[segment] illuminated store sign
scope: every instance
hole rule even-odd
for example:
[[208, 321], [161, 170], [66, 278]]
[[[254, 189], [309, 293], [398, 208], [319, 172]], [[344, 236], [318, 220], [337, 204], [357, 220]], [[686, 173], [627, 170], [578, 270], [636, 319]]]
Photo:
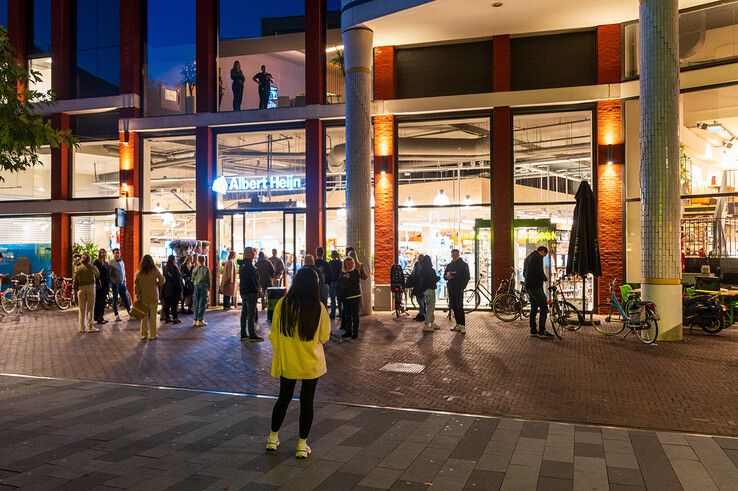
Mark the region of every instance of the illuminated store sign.
[[278, 176], [249, 178], [238, 176], [231, 177], [219, 176], [213, 183], [212, 190], [219, 194], [225, 194], [237, 192], [242, 192], [266, 190], [283, 190], [290, 191], [304, 188], [304, 179], [291, 175], [286, 176]]

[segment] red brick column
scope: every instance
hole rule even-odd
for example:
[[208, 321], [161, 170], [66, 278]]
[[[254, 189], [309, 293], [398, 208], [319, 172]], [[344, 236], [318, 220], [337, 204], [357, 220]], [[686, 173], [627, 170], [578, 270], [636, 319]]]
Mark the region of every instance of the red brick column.
[[51, 244], [52, 250], [51, 263], [52, 271], [59, 276], [68, 277], [72, 276], [71, 265], [72, 246], [71, 237], [71, 219], [69, 214], [61, 213], [51, 213]]
[[205, 112], [212, 112], [216, 109], [218, 88], [217, 75], [217, 0], [196, 0], [196, 61], [197, 69], [196, 94], [196, 109], [198, 113]]
[[216, 285], [217, 279], [217, 267], [215, 249], [215, 223], [216, 197], [211, 188], [216, 172], [216, 167], [214, 141], [214, 137], [211, 127], [196, 127], [196, 234], [197, 240], [206, 240], [210, 242], [208, 261], [213, 280], [211, 286], [211, 304], [215, 305], [217, 289]]
[[15, 51], [16, 57], [22, 66], [26, 66], [27, 62], [26, 58], [27, 50], [27, 17], [28, 2], [25, 0], [8, 0], [8, 33], [11, 45]]
[[324, 169], [323, 124], [320, 119], [307, 119], [306, 125], [306, 245], [308, 252], [312, 254], [316, 247], [325, 245]]
[[[135, 198], [140, 197], [140, 190], [139, 186], [140, 180], [139, 144], [140, 140], [136, 132], [121, 132], [119, 149], [120, 171], [120, 196], [124, 198]], [[126, 267], [126, 280], [129, 285], [133, 285], [133, 278], [141, 258], [141, 213], [137, 210], [127, 210], [125, 220], [125, 225], [120, 231], [121, 254]]]
[[305, 32], [306, 50], [305, 54], [306, 82], [306, 104], [324, 104], [326, 96], [326, 54], [325, 49], [326, 37], [325, 0], [305, 0]]
[[607, 301], [609, 283], [615, 278], [623, 279], [623, 207], [622, 182], [624, 162], [624, 152], [622, 130], [622, 109], [620, 100], [597, 101], [597, 218], [602, 270], [602, 276], [598, 280], [598, 303]]
[[621, 26], [617, 24], [597, 26], [597, 84], [618, 83], [621, 81]]
[[513, 218], [514, 214], [513, 205], [513, 151], [512, 144], [513, 140], [512, 117], [510, 107], [497, 107], [493, 109], [492, 124], [492, 181], [491, 185], [492, 205], [492, 251], [494, 251], [492, 265], [493, 288], [497, 287], [498, 280], [507, 276], [508, 269], [513, 263]]
[[373, 100], [391, 100], [396, 98], [395, 50], [393, 46], [374, 47], [374, 89]]
[[510, 57], [510, 35], [493, 36], [492, 44], [493, 78], [493, 92], [505, 92], [510, 91], [511, 70]]
[[[120, 94], [136, 94], [140, 96], [143, 104], [142, 77], [142, 55], [144, 34], [143, 30], [144, 0], [126, 0], [120, 2], [119, 17], [120, 43]], [[138, 108], [125, 108], [120, 111], [120, 118], [139, 117], [142, 111]]]
[[375, 201], [374, 214], [374, 277], [375, 285], [390, 285], [390, 267], [397, 262], [396, 202], [395, 169], [395, 123], [393, 115], [382, 115], [373, 117], [374, 137], [374, 197]]
[[52, 42], [52, 88], [56, 95], [60, 99], [67, 99], [71, 97], [71, 80], [73, 35], [72, 30], [72, 0], [56, 0], [52, 2], [52, 24], [51, 28]]
[[[71, 232], [71, 221], [69, 215], [64, 213], [52, 213], [51, 218], [52, 223], [51, 232], [52, 262], [52, 270], [57, 274], [65, 276], [71, 276], [71, 257], [72, 253]], [[51, 149], [51, 200], [67, 200], [71, 198], [70, 179], [71, 167], [70, 150], [67, 146], [63, 145], [59, 147]], [[68, 114], [58, 113], [51, 116], [51, 122], [54, 128], [62, 130], [69, 129], [70, 119]]]

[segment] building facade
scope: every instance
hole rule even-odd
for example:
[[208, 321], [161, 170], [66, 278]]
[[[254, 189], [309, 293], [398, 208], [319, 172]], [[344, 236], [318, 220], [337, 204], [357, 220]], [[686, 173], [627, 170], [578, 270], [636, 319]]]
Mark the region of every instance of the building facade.
[[[48, 116], [58, 128], [71, 128], [81, 141], [79, 148], [52, 149], [42, 157], [43, 165], [6, 177], [0, 186], [0, 273], [51, 267], [57, 274], [70, 275], [73, 244], [89, 241], [108, 248], [120, 246], [130, 274], [144, 253], [164, 261], [176, 239], [208, 241], [211, 265], [248, 245], [280, 253], [292, 269], [319, 245], [340, 250], [362, 241], [364, 261], [372, 266], [375, 307], [389, 309], [389, 266], [398, 262], [411, 264], [418, 253], [429, 254], [438, 269], [446, 264], [454, 247], [461, 249], [475, 277], [490, 289], [514, 267], [519, 276], [524, 257], [540, 243], [551, 247], [550, 273], [563, 273], [578, 184], [588, 180], [595, 193], [604, 277], [569, 283], [574, 299], [585, 295], [589, 306], [606, 297], [611, 279], [642, 282], [644, 180], [641, 175], [640, 39], [639, 2], [577, 0], [570, 6], [575, 15], [548, 15], [561, 9], [557, 2], [470, 2], [293, 0], [273, 4], [230, 0], [0, 0], [0, 23], [6, 26], [20, 62], [42, 73], [39, 89], [53, 89], [61, 101]], [[660, 225], [678, 228], [683, 271], [689, 272], [707, 265], [738, 274], [738, 208], [738, 2], [681, 1], [679, 5], [679, 176], [681, 217]], [[369, 68], [359, 63], [345, 37], [358, 27], [369, 32]], [[263, 95], [256, 84], [263, 64], [272, 81]], [[371, 231], [369, 245], [355, 226], [358, 216]], [[370, 91], [365, 103], [355, 106], [359, 87]], [[437, 292], [441, 303], [446, 300], [443, 280]], [[116, 220], [115, 209], [124, 209], [124, 220]], [[364, 170], [359, 184], [352, 174]]]

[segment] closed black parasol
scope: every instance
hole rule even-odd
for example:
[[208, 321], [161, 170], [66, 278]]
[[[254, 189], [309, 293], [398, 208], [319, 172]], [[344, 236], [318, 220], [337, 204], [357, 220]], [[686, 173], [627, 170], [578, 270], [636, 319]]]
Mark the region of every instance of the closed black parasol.
[[[596, 277], [602, 276], [596, 217], [596, 203], [594, 194], [588, 182], [582, 181], [576, 194], [576, 203], [574, 211], [573, 222], [569, 242], [566, 271], [567, 275], [579, 275], [584, 279], [588, 274], [592, 274]], [[586, 311], [586, 292], [583, 283], [583, 310]]]

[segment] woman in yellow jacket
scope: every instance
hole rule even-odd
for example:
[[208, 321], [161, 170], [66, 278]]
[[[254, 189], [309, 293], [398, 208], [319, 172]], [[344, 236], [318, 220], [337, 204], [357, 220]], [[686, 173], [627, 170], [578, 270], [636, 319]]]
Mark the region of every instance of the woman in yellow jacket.
[[307, 458], [311, 452], [307, 440], [313, 418], [313, 401], [318, 378], [327, 372], [323, 345], [330, 337], [330, 325], [327, 311], [320, 300], [319, 281], [317, 274], [313, 269], [302, 268], [297, 272], [285, 297], [279, 300], [274, 309], [270, 337], [273, 347], [272, 376], [280, 379], [280, 392], [272, 413], [271, 430], [266, 446], [266, 450], [277, 450], [279, 443], [278, 432], [284, 420], [297, 380], [302, 380], [300, 395], [299, 436], [296, 453], [296, 458]]
[[154, 263], [153, 258], [148, 254], [143, 257], [134, 281], [136, 301], [143, 303], [143, 309], [146, 314], [141, 320], [140, 334], [142, 341], [157, 339], [157, 311], [159, 300], [159, 288], [164, 284], [165, 279]]

